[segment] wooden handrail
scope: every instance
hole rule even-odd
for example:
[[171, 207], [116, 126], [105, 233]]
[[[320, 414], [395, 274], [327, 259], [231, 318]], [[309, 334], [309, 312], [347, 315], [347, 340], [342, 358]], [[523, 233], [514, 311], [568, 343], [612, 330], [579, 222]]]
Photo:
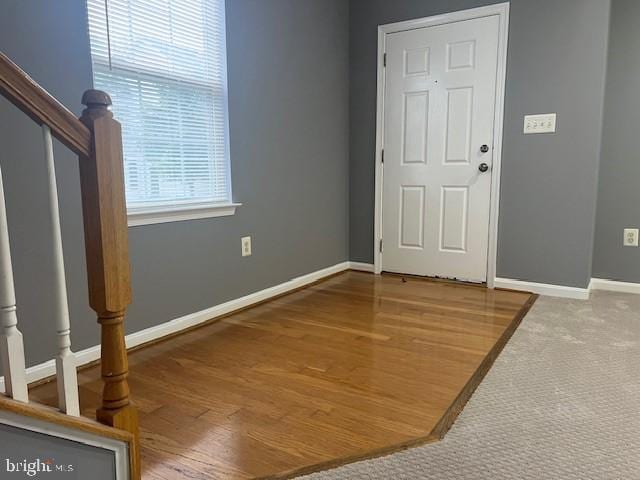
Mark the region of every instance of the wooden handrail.
[[91, 134], [88, 128], [79, 121], [76, 116], [38, 84], [4, 54], [0, 51], [0, 93], [12, 103], [40, 125], [47, 125], [54, 136], [70, 149], [80, 156], [89, 156], [91, 151]]

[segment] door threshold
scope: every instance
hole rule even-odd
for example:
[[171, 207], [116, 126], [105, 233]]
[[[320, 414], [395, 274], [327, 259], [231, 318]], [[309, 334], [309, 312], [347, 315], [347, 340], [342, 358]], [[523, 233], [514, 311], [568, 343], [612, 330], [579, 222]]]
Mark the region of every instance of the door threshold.
[[408, 279], [425, 281], [437, 283], [442, 283], [482, 288], [488, 288], [487, 283], [485, 282], [475, 282], [463, 280], [428, 276], [424, 276], [415, 274], [409, 274], [393, 272], [383, 271], [382, 270], [381, 274], [387, 276], [391, 276], [398, 277], [402, 279]]

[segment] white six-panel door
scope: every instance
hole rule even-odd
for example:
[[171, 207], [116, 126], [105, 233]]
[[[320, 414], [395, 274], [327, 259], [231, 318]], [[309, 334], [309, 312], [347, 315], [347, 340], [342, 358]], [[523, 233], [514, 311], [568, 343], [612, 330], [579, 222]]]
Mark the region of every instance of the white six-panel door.
[[487, 263], [494, 128], [494, 122], [500, 18], [496, 15], [395, 33], [387, 35], [384, 104], [384, 146], [382, 224], [383, 251], [382, 266], [384, 271], [485, 282], [487, 277]]

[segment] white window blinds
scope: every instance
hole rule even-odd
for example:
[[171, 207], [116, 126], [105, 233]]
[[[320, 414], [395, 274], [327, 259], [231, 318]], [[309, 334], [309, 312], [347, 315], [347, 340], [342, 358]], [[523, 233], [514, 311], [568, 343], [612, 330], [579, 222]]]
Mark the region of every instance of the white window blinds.
[[152, 207], [231, 202], [228, 137], [224, 0], [87, 0], [94, 87], [110, 94], [113, 100], [114, 116], [122, 123], [127, 201], [129, 209]]

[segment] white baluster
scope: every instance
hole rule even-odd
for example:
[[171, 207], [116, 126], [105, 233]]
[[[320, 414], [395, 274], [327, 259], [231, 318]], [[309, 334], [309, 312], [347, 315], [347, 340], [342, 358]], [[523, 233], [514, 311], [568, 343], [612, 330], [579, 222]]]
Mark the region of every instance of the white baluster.
[[16, 400], [27, 402], [28, 398], [23, 340], [22, 335], [17, 326], [16, 302], [9, 239], [2, 174], [0, 169], [0, 356], [4, 373], [5, 393], [10, 397]]
[[77, 376], [76, 359], [71, 349], [69, 312], [60, 221], [52, 138], [49, 127], [42, 125], [48, 181], [49, 202], [55, 279], [54, 292], [55, 308], [54, 313], [56, 325], [58, 344], [58, 353], [56, 357], [56, 367], [59, 409], [70, 415], [79, 416], [79, 406]]

